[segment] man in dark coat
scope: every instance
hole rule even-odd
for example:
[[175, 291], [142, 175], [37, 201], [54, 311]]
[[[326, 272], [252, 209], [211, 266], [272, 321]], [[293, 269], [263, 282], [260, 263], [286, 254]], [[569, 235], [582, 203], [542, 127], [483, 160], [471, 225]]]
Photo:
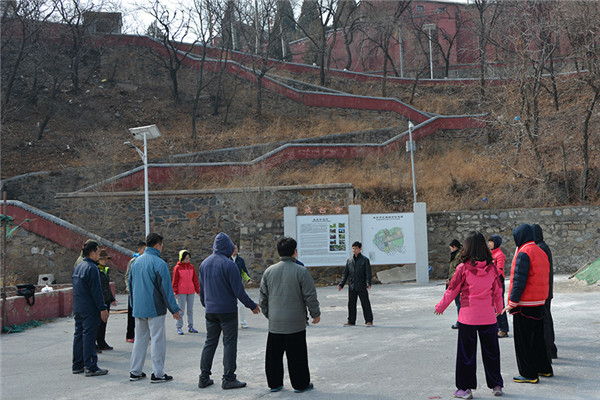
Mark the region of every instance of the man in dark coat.
[[347, 260], [346, 266], [342, 276], [342, 279], [338, 286], [340, 292], [343, 288], [344, 284], [348, 281], [349, 290], [348, 311], [348, 319], [344, 326], [351, 326], [355, 325], [356, 319], [356, 313], [357, 297], [360, 298], [366, 325], [369, 327], [373, 325], [373, 316], [368, 294], [371, 287], [371, 273], [370, 262], [368, 258], [361, 254], [362, 244], [357, 241], [352, 244], [353, 257]]
[[98, 243], [89, 240], [82, 248], [83, 261], [76, 266], [72, 275], [75, 328], [73, 346], [73, 355], [72, 370], [73, 374], [85, 373], [85, 376], [96, 376], [108, 374], [108, 370], [98, 368], [97, 363], [97, 355], [95, 345], [97, 331], [101, 321], [106, 322], [108, 318], [108, 312], [103, 296], [98, 265], [100, 250]]
[[537, 224], [533, 225], [535, 239], [535, 243], [545, 252], [548, 257], [549, 263], [549, 291], [548, 298], [545, 303], [545, 313], [543, 318], [544, 328], [544, 339], [546, 343], [546, 351], [550, 360], [557, 358], [557, 348], [555, 344], [555, 336], [553, 324], [553, 319], [551, 313], [551, 303], [553, 296], [553, 277], [554, 273], [553, 268], [553, 262], [551, 250], [545, 242], [543, 236], [543, 232], [541, 226]]

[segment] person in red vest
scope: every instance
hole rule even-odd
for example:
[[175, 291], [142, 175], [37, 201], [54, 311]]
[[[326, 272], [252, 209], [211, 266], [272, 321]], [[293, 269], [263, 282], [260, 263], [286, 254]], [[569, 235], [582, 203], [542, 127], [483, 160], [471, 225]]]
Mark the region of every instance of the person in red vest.
[[549, 377], [553, 376], [552, 366], [547, 356], [544, 335], [543, 319], [545, 311], [545, 304], [549, 291], [549, 262], [546, 253], [535, 244], [533, 226], [523, 223], [513, 230], [513, 237], [517, 248], [515, 256], [512, 262], [511, 279], [508, 297], [508, 304], [502, 312], [510, 312], [513, 316], [514, 342], [518, 368], [520, 375], [513, 378], [516, 383], [539, 383], [539, 376]]

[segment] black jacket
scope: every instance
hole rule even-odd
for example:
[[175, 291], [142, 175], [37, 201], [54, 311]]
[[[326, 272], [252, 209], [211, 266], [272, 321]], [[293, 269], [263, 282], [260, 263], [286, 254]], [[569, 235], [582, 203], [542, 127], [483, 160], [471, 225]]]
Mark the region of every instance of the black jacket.
[[105, 274], [103, 271], [99, 270], [100, 274], [100, 278], [103, 296], [104, 302], [108, 305], [115, 301], [115, 298], [110, 287], [110, 277], [108, 273], [109, 268], [107, 267], [107, 271]]
[[549, 247], [545, 242], [543, 236], [543, 232], [541, 226], [535, 223], [533, 226], [535, 241], [538, 247], [539, 247], [545, 252], [548, 257], [550, 267], [549, 268], [549, 299], [553, 299], [553, 277], [554, 273], [553, 268], [553, 262], [552, 255], [551, 251]]
[[342, 276], [342, 280], [338, 285], [343, 288], [347, 280], [350, 289], [356, 291], [363, 291], [367, 290], [367, 286], [371, 286], [371, 268], [369, 259], [360, 253], [357, 257], [352, 257], [347, 260], [346, 266]]

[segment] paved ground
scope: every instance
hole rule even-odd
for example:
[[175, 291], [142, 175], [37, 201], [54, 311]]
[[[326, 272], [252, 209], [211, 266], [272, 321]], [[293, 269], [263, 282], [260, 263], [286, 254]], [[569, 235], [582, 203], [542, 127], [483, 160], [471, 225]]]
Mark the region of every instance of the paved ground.
[[[454, 372], [456, 331], [449, 329], [457, 315], [452, 305], [443, 316], [433, 316], [433, 306], [443, 295], [444, 287], [440, 281], [425, 285], [374, 285], [371, 295], [375, 317], [375, 327], [342, 327], [346, 314], [347, 291], [339, 292], [334, 287], [318, 288], [323, 315], [321, 324], [309, 327], [307, 332], [311, 373], [316, 389], [304, 394], [292, 393], [286, 373], [285, 391], [269, 394], [264, 373], [264, 356], [267, 328], [265, 317], [247, 314], [250, 329], [239, 331], [238, 364], [238, 378], [249, 383], [245, 389], [224, 391], [217, 385], [198, 390], [199, 359], [204, 339], [203, 310], [197, 299], [194, 312], [200, 334], [175, 335], [174, 319], [167, 319], [167, 352], [166, 371], [174, 376], [173, 382], [151, 385], [148, 379], [136, 382], [128, 382], [131, 345], [124, 341], [126, 314], [112, 314], [108, 324], [107, 340], [116, 349], [99, 355], [99, 365], [110, 370], [108, 376], [88, 378], [70, 373], [73, 318], [63, 318], [25, 332], [1, 336], [1, 398], [70, 399], [84, 398], [105, 399], [185, 399], [189, 398], [214, 399], [362, 399], [451, 399], [454, 388]], [[511, 378], [517, 373], [513, 338], [501, 339], [502, 369], [505, 382], [505, 397], [515, 399], [600, 399], [600, 290], [582, 288], [568, 281], [565, 276], [557, 276], [553, 307], [559, 359], [554, 362], [555, 377], [542, 379], [538, 385], [513, 383]], [[476, 398], [492, 398], [491, 391], [486, 387], [482, 363], [478, 360], [479, 389], [474, 392]], [[222, 371], [220, 346], [212, 369], [218, 382]], [[150, 375], [151, 365], [148, 356], [145, 371]], [[125, 297], [119, 295], [119, 308], [123, 308]], [[257, 289], [248, 292], [256, 300]]]

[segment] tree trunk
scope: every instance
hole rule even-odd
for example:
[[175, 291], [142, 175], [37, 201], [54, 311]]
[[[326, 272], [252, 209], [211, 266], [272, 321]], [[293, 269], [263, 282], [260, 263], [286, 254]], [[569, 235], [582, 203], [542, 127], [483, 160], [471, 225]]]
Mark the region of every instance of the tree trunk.
[[580, 198], [583, 203], [587, 198], [587, 188], [589, 180], [589, 123], [592, 116], [595, 105], [600, 97], [600, 88], [593, 87], [594, 92], [594, 97], [588, 108], [585, 119], [583, 129], [583, 137], [582, 150], [584, 162], [582, 173], [582, 184], [581, 189]]

